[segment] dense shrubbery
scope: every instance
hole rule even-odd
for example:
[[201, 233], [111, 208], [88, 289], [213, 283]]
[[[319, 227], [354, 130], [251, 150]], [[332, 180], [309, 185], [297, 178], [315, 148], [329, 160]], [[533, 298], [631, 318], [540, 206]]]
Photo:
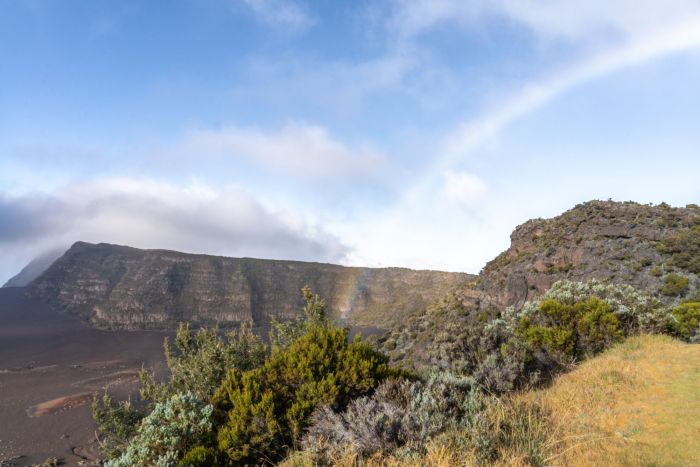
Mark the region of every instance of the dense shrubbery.
[[311, 420], [311, 425], [304, 439], [304, 445], [314, 456], [316, 462], [328, 463], [350, 453], [362, 458], [377, 453], [398, 452], [405, 456], [420, 452], [431, 439], [447, 430], [472, 425], [484, 407], [481, 393], [472, 379], [453, 376], [444, 372], [432, 372], [423, 379], [412, 381], [405, 379], [388, 380], [380, 385], [372, 396], [363, 397], [352, 401], [345, 412], [337, 412], [326, 406], [316, 411]]
[[569, 306], [593, 297], [605, 301], [611, 308], [618, 319], [625, 334], [634, 334], [642, 332], [663, 332], [667, 326], [667, 311], [659, 300], [652, 296], [643, 294], [631, 286], [605, 283], [594, 279], [587, 282], [576, 282], [565, 280], [556, 282], [538, 301], [526, 303], [521, 310], [520, 315], [533, 314], [542, 301], [553, 299]]
[[114, 402], [108, 394], [93, 400], [93, 416], [104, 439], [105, 453], [109, 459], [119, 456], [131, 443], [143, 418], [159, 403], [164, 403], [179, 395], [192, 394], [200, 400], [208, 402], [230, 369], [235, 368], [245, 370], [259, 366], [264, 360], [268, 352], [267, 346], [246, 326], [223, 335], [216, 329], [200, 329], [193, 333], [188, 325], [181, 325], [177, 331], [174, 349], [166, 338], [164, 345], [166, 359], [170, 372], [170, 378], [163, 382], [157, 382], [153, 374], [144, 369], [141, 373], [141, 397], [146, 409], [136, 409], [129, 401]]
[[450, 370], [456, 374], [469, 375], [488, 390], [499, 393], [539, 384], [568, 367], [573, 361], [598, 352], [625, 336], [646, 332], [668, 332], [672, 319], [669, 311], [657, 298], [642, 294], [632, 287], [604, 283], [593, 280], [585, 283], [566, 281], [556, 282], [539, 300], [527, 303], [519, 310], [482, 310], [477, 307], [465, 305], [458, 296], [448, 297], [438, 304], [428, 309], [423, 317], [408, 323], [407, 328], [384, 341], [384, 349], [393, 355], [401, 357], [407, 349], [415, 353], [409, 346], [422, 345], [424, 349], [420, 355], [426, 365]]
[[187, 325], [181, 326], [175, 339], [175, 349], [165, 340], [165, 354], [171, 374], [166, 382], [157, 382], [152, 374], [142, 371], [142, 395], [151, 413], [135, 411], [128, 402], [114, 403], [108, 395], [94, 403], [93, 412], [100, 428], [113, 448], [111, 465], [173, 465], [253, 464], [270, 463], [281, 458], [300, 441], [312, 413], [320, 405], [343, 411], [352, 400], [368, 395], [386, 378], [405, 374], [388, 366], [388, 358], [357, 338], [350, 343], [347, 329], [336, 327], [325, 321], [325, 303], [306, 287], [303, 291], [306, 302], [303, 319], [292, 323], [274, 323], [271, 335], [272, 353], [248, 327], [223, 336], [216, 330], [201, 329], [193, 334]]
[[[165, 351], [172, 377], [161, 383], [144, 371], [142, 395], [149, 404], [150, 413], [134, 410], [128, 402], [114, 403], [107, 394], [93, 405], [94, 416], [113, 451], [110, 465], [174, 465], [270, 464], [280, 460], [301, 445], [310, 464], [324, 464], [387, 454], [409, 460], [426, 454], [425, 446], [436, 441], [459, 445], [460, 452], [470, 452], [474, 463], [494, 463], [515, 452], [528, 463], [541, 466], [547, 457], [547, 413], [491, 395], [540, 384], [577, 361], [602, 351], [626, 336], [644, 332], [670, 332], [686, 340], [700, 341], [700, 302], [693, 299], [668, 310], [658, 299], [638, 293], [634, 288], [591, 281], [586, 283], [559, 281], [537, 301], [526, 303], [519, 311], [469, 308], [455, 295], [433, 307], [407, 331], [411, 339], [420, 331], [430, 338], [425, 355], [435, 369], [420, 378], [389, 366], [387, 357], [359, 339], [348, 341], [348, 330], [331, 325], [325, 319], [325, 303], [307, 288], [303, 289], [306, 305], [300, 322], [273, 323], [269, 348], [247, 328], [223, 336], [215, 330], [190, 331], [189, 326], [180, 326], [173, 349], [166, 340]], [[396, 354], [405, 345], [406, 334], [393, 335], [383, 346]]]
[[299, 441], [311, 414], [318, 406], [326, 405], [336, 410], [344, 409], [352, 399], [368, 394], [383, 380], [394, 373], [389, 367], [387, 358], [359, 339], [348, 344], [348, 330], [320, 324], [311, 326], [286, 349], [275, 351], [265, 364], [259, 368], [247, 372], [231, 371], [214, 398], [217, 408], [225, 414], [225, 420], [218, 433], [219, 448], [234, 462], [253, 462], [260, 457], [261, 452], [271, 459], [278, 458]]
[[598, 353], [623, 337], [619, 321], [609, 305], [604, 301], [594, 297], [585, 300], [579, 301], [572, 305], [566, 304], [553, 299], [548, 299], [540, 303], [538, 312], [525, 315], [519, 320], [517, 332], [530, 347], [534, 351], [545, 351], [564, 364], [568, 360], [579, 359], [587, 355]]

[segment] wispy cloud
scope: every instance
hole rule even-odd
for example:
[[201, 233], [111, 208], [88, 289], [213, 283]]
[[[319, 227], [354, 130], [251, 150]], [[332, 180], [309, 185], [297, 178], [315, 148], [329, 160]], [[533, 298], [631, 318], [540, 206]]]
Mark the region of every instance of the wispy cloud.
[[470, 207], [476, 204], [486, 196], [488, 189], [486, 184], [482, 179], [475, 175], [469, 173], [452, 171], [445, 172], [445, 182], [443, 192], [448, 199], [464, 207]]
[[202, 129], [190, 131], [178, 147], [177, 152], [198, 157], [210, 157], [244, 159], [271, 171], [282, 172], [288, 175], [304, 179], [323, 178], [341, 178], [372, 177], [387, 162], [387, 156], [369, 146], [350, 146], [336, 139], [323, 127], [301, 123], [290, 123], [277, 130], [265, 131], [255, 128], [246, 128], [235, 126], [229, 126], [219, 129]]
[[694, 0], [549, 0], [479, 0], [467, 2], [459, 0], [396, 0], [388, 24], [395, 34], [405, 38], [419, 35], [442, 23], [450, 22], [472, 27], [490, 16], [502, 16], [520, 24], [542, 37], [601, 42], [606, 39], [638, 37], [700, 13], [700, 4]]
[[504, 129], [515, 120], [535, 111], [559, 96], [574, 88], [632, 66], [637, 66], [674, 53], [700, 48], [700, 14], [653, 34], [597, 54], [544, 79], [525, 84], [519, 92], [495, 106], [492, 110], [473, 120], [460, 124], [447, 138], [443, 145], [442, 158], [436, 162], [436, 170], [441, 171], [458, 159], [467, 155], [475, 148]]
[[262, 21], [272, 26], [276, 26], [296, 30], [303, 30], [312, 26], [316, 23], [317, 19], [308, 12], [306, 8], [299, 3], [292, 0], [242, 0], [245, 5]]

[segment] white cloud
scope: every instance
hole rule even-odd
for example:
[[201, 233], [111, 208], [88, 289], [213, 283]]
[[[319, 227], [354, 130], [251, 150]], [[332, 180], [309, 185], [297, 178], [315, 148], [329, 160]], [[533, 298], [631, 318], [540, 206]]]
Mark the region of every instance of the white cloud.
[[445, 183], [443, 189], [444, 195], [450, 200], [464, 207], [470, 207], [483, 200], [488, 190], [486, 183], [481, 179], [475, 175], [463, 172], [449, 171], [445, 173]]
[[338, 239], [297, 213], [279, 211], [266, 206], [247, 191], [235, 188], [216, 190], [204, 185], [180, 186], [145, 180], [110, 178], [75, 184], [49, 194], [27, 194], [17, 197], [0, 194], [0, 251], [5, 258], [12, 256], [14, 264], [4, 263], [0, 269], [11, 267], [16, 271], [0, 270], [7, 275], [17, 271], [36, 255], [57, 246], [65, 247], [78, 240], [123, 244], [146, 248], [163, 248], [191, 252], [252, 257], [340, 262], [349, 251]]
[[700, 4], [695, 0], [481, 0], [465, 2], [461, 0], [396, 0], [394, 14], [389, 23], [391, 28], [403, 37], [415, 36], [443, 22], [455, 22], [472, 25], [488, 16], [497, 15], [508, 18], [527, 27], [542, 37], [562, 37], [575, 40], [591, 40], [599, 43], [601, 37], [613, 37], [622, 38], [639, 37], [683, 20], [700, 13]]
[[282, 171], [288, 174], [303, 178], [348, 178], [374, 176], [388, 158], [378, 151], [366, 146], [351, 147], [335, 139], [322, 127], [307, 124], [291, 123], [278, 130], [265, 132], [258, 129], [230, 126], [217, 130], [203, 129], [189, 132], [178, 150], [198, 157], [209, 156], [228, 158], [242, 158], [273, 171]]
[[316, 20], [302, 5], [290, 0], [242, 0], [245, 5], [258, 17], [264, 22], [274, 26], [279, 26], [289, 28], [295, 30], [303, 30], [314, 25]]

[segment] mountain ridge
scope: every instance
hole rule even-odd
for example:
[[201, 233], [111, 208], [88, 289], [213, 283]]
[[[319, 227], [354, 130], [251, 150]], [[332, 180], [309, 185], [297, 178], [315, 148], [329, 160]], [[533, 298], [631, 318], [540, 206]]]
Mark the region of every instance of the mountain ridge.
[[145, 250], [119, 245], [77, 242], [30, 286], [30, 294], [53, 303], [65, 311], [91, 321], [96, 326], [109, 328], [172, 327], [179, 321], [190, 321], [196, 324], [236, 325], [245, 322], [264, 327], [273, 319], [292, 319], [298, 316], [301, 301], [300, 288], [308, 284], [326, 299], [332, 316], [355, 325], [386, 327], [391, 320], [432, 302], [451, 289], [465, 284], [475, 277], [469, 274], [399, 268], [373, 268], [347, 267], [325, 263], [229, 257], [182, 253], [170, 250]]

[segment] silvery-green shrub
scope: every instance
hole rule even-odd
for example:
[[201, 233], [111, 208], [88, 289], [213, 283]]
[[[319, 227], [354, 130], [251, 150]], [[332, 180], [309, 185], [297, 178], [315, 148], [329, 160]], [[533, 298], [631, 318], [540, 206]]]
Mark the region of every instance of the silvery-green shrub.
[[190, 448], [208, 441], [212, 435], [212, 420], [213, 406], [203, 402], [191, 393], [173, 395], [167, 401], [156, 404], [152, 412], [142, 420], [134, 436], [122, 454], [117, 458], [106, 461], [104, 465], [108, 467], [123, 467], [141, 465], [149, 465], [167, 467], [176, 466], [179, 460]]

